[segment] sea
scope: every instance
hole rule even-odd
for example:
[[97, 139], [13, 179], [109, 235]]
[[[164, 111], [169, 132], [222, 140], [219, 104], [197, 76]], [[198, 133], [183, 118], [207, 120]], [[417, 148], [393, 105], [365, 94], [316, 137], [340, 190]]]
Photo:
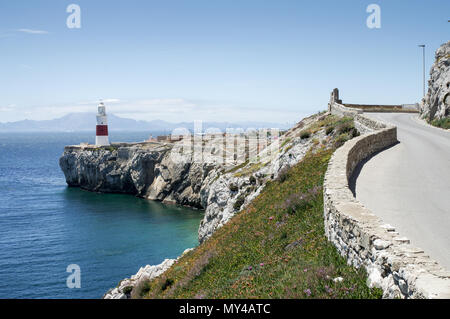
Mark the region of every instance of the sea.
[[[116, 286], [120, 280], [136, 273], [143, 265], [160, 263], [167, 258], [177, 258], [185, 249], [198, 246], [197, 231], [203, 215], [202, 211], [147, 200], [124, 194], [102, 194], [67, 187], [64, 176], [59, 167], [58, 161], [64, 150], [64, 146], [87, 142], [94, 143], [93, 132], [59, 132], [55, 133], [0, 133], [0, 298], [23, 298], [32, 299], [41, 298], [76, 299], [100, 298], [111, 288]], [[120, 142], [144, 141], [149, 135], [143, 132], [110, 132], [110, 140]]]

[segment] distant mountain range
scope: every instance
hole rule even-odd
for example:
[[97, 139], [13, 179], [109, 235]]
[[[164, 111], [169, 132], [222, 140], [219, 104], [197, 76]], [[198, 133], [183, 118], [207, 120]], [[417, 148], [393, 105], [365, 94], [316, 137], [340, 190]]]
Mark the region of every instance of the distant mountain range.
[[[43, 120], [39, 121], [31, 120], [25, 120], [14, 122], [0, 123], [0, 132], [36, 132], [51, 131], [60, 132], [83, 131], [95, 131], [96, 118], [94, 113], [70, 113], [60, 118], [49, 120]], [[110, 114], [108, 117], [110, 131], [134, 131], [165, 132], [170, 133], [177, 128], [185, 128], [193, 132], [194, 122], [188, 122], [172, 123], [160, 120], [146, 121], [138, 121], [133, 119], [123, 118]], [[210, 128], [216, 128], [224, 132], [228, 128], [240, 128], [244, 129], [253, 128], [271, 128], [286, 129], [292, 126], [288, 124], [261, 122], [254, 122], [249, 121], [245, 122], [234, 123], [228, 122], [206, 122], [202, 123], [203, 130]]]

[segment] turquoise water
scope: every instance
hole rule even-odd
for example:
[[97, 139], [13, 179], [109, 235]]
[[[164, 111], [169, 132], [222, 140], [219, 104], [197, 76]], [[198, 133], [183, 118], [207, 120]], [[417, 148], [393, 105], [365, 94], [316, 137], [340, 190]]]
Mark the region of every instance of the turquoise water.
[[[166, 258], [176, 258], [183, 250], [197, 245], [197, 230], [203, 212], [139, 199], [130, 195], [112, 194], [97, 194], [66, 186], [64, 176], [58, 165], [58, 160], [62, 153], [64, 145], [88, 141], [93, 142], [92, 134], [82, 133], [16, 133], [12, 134], [0, 133], [0, 298], [99, 298], [110, 288], [116, 286], [120, 280], [137, 272], [142, 265], [160, 263]], [[66, 285], [67, 274], [66, 269], [69, 264], [78, 264], [81, 269], [81, 289], [69, 289]], [[111, 139], [119, 141], [141, 141], [148, 135], [140, 133], [116, 133]]]

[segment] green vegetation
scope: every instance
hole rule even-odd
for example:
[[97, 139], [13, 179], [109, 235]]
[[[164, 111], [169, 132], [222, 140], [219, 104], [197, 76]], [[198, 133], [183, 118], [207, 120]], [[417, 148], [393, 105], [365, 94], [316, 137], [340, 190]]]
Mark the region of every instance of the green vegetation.
[[310, 137], [311, 136], [311, 132], [307, 130], [303, 131], [300, 134], [300, 138], [302, 139], [306, 139]]
[[262, 168], [270, 163], [271, 162], [255, 162], [257, 163], [253, 163], [244, 169], [239, 172], [237, 172], [233, 175], [236, 177], [241, 177], [243, 176], [252, 174], [256, 172]]
[[124, 294], [130, 294], [133, 288], [133, 286], [128, 286], [124, 288], [123, 291]]
[[163, 284], [162, 285], [161, 290], [163, 291], [167, 289], [169, 287], [174, 283], [174, 280], [170, 278], [167, 278]]
[[243, 163], [241, 163], [241, 164], [234, 167], [227, 171], [225, 172], [228, 173], [232, 173], [240, 169], [241, 168], [245, 167], [249, 162], [248, 160]]
[[286, 166], [280, 170], [278, 174], [277, 180], [279, 183], [283, 183], [289, 176], [291, 168], [292, 167]]
[[244, 194], [240, 194], [242, 195], [239, 195], [234, 204], [233, 207], [235, 210], [239, 210], [242, 206], [244, 204], [246, 195]]
[[291, 141], [291, 138], [289, 137], [285, 139], [281, 145], [281, 149], [282, 148], [288, 143]]
[[293, 144], [291, 144], [287, 146], [284, 150], [284, 152], [286, 152], [290, 150], [293, 146]]
[[326, 135], [330, 135], [332, 132], [333, 134], [334, 128], [333, 126], [329, 126], [327, 127], [325, 133], [326, 131]]
[[443, 117], [445, 118], [437, 119], [436, 119], [430, 122], [431, 125], [445, 129], [450, 129], [450, 117]]
[[347, 141], [355, 137], [360, 135], [356, 128], [355, 128], [353, 119], [350, 117], [344, 117], [336, 121], [334, 128], [335, 132], [335, 138], [334, 147], [337, 148], [341, 146]]
[[311, 124], [311, 127], [310, 125], [309, 129], [311, 133], [315, 133], [325, 127], [334, 126], [337, 121], [341, 118], [335, 115], [329, 115], [327, 116], [321, 116], [318, 120]]
[[[333, 150], [320, 150], [316, 153], [309, 152], [302, 161], [285, 172], [283, 180], [276, 180], [267, 183], [265, 189], [250, 205], [240, 212], [198, 247], [183, 256], [166, 273], [136, 290], [136, 297], [141, 295], [147, 298], [381, 298], [381, 289], [369, 289], [366, 285], [366, 274], [364, 270], [358, 270], [346, 264], [346, 259], [340, 256], [335, 248], [326, 238], [324, 234], [322, 186], [325, 172]], [[338, 277], [343, 277], [342, 281], [333, 281]]]
[[118, 150], [118, 148], [119, 147], [110, 145], [108, 146], [103, 146], [102, 148], [111, 152]]

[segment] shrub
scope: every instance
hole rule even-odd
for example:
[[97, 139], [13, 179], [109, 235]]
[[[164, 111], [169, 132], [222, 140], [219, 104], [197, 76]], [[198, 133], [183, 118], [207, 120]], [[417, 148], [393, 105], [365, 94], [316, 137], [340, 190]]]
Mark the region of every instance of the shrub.
[[282, 183], [287, 179], [289, 175], [290, 167], [289, 165], [288, 165], [281, 169], [278, 175], [277, 180], [278, 181], [281, 183]]
[[172, 285], [174, 282], [174, 280], [170, 278], [167, 278], [162, 285], [161, 288], [162, 291], [166, 290], [168, 287], [172, 286]]
[[151, 287], [151, 282], [149, 281], [140, 281], [131, 292], [131, 297], [132, 299], [137, 298], [141, 298], [147, 294], [150, 291]]
[[447, 117], [447, 118], [436, 119], [431, 122], [431, 125], [442, 128], [446, 129], [450, 129], [450, 118]]
[[133, 289], [133, 286], [125, 286], [127, 287], [123, 288], [123, 293], [128, 295], [129, 294], [130, 294]]
[[351, 137], [355, 137], [359, 135], [359, 133], [356, 128], [355, 128], [353, 119], [348, 117], [343, 117], [345, 118], [340, 119], [337, 124], [336, 129], [337, 134], [340, 134], [349, 133]]
[[246, 195], [242, 194], [236, 199], [236, 201], [233, 206], [233, 207], [236, 211], [240, 210], [240, 209], [244, 203], [245, 201], [245, 196]]
[[325, 131], [326, 133], [326, 135], [330, 135], [334, 130], [334, 127], [332, 126], [328, 126], [330, 127], [327, 127]]
[[350, 137], [349, 134], [345, 133], [340, 135], [335, 139], [334, 143], [334, 147], [336, 148], [339, 148], [341, 146], [347, 141], [351, 138]]
[[308, 131], [302, 131], [300, 134], [300, 138], [302, 139], [306, 139], [310, 137], [311, 133]]
[[230, 191], [235, 192], [237, 192], [239, 189], [237, 185], [233, 183], [229, 185], [229, 187]]

